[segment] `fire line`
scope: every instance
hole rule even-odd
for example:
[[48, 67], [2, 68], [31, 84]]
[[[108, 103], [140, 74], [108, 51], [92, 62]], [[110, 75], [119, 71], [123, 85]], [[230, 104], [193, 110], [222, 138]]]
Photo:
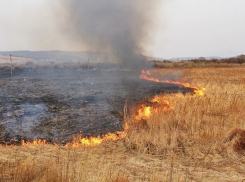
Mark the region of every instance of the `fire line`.
[[[161, 108], [161, 111], [165, 111], [169, 110], [174, 109], [174, 107], [167, 99], [167, 97], [163, 96], [158, 96], [158, 95], [149, 101], [152, 103], [158, 103], [154, 105], [156, 106], [148, 106], [144, 104], [143, 103], [137, 111], [135, 116], [134, 117], [136, 121], [139, 121], [143, 119], [147, 119], [151, 117], [154, 113], [158, 112], [158, 109], [156, 108]], [[175, 94], [170, 97], [196, 97], [204, 95], [204, 91], [207, 90], [203, 87], [198, 87], [192, 86], [188, 83], [182, 83], [177, 81], [165, 80], [160, 80], [152, 77], [150, 71], [148, 70], [142, 70], [141, 73], [140, 78], [145, 80], [162, 83], [169, 83], [171, 84], [183, 86], [185, 88], [190, 88], [193, 92], [193, 94], [191, 95]]]
[[[125, 138], [130, 127], [128, 123], [124, 123], [124, 130], [122, 131], [118, 131], [114, 133], [108, 133], [99, 137], [84, 137], [82, 136], [74, 137], [72, 142], [65, 145], [67, 147], [77, 148], [78, 147], [92, 147], [97, 146], [104, 142], [109, 141], [116, 141]], [[166, 96], [158, 96], [159, 95], [156, 96], [150, 100], [150, 103], [152, 103], [152, 106], [148, 106], [145, 104], [140, 105], [136, 112], [134, 116], [135, 122], [139, 122], [142, 120], [146, 120], [150, 118], [154, 113], [174, 109], [174, 106], [168, 101]], [[177, 81], [165, 80], [160, 80], [152, 77], [150, 71], [148, 70], [142, 70], [140, 77], [142, 79], [155, 82], [166, 83], [183, 86], [185, 88], [190, 88], [193, 92], [193, 94], [184, 96], [183, 94], [174, 94], [170, 97], [186, 97], [190, 96], [192, 97], [196, 97], [204, 95], [204, 91], [207, 90], [203, 87], [198, 87], [192, 86], [188, 83], [182, 83]], [[45, 140], [42, 140], [38, 139], [31, 142], [26, 142], [22, 139], [21, 146], [34, 145], [44, 145], [49, 143]], [[55, 143], [54, 143], [53, 145], [59, 145]]]

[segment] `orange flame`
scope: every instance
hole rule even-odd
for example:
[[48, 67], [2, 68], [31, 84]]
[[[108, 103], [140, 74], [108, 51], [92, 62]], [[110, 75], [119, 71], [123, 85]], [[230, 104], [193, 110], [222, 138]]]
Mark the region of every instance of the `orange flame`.
[[152, 114], [152, 107], [148, 106], [147, 106], [143, 104], [142, 106], [141, 104], [141, 108], [137, 110], [137, 115], [136, 113], [135, 118], [136, 120], [140, 120], [144, 119], [144, 120], [149, 118]]
[[72, 143], [68, 143], [64, 146], [68, 147], [72, 147], [75, 148], [83, 146], [84, 147], [89, 146], [91, 147], [99, 145], [104, 142], [109, 141], [116, 141], [125, 138], [127, 135], [127, 131], [129, 128], [129, 126], [126, 122], [124, 125], [124, 130], [122, 131], [118, 131], [115, 133], [108, 133], [100, 137], [85, 137], [85, 138], [81, 136], [75, 137], [74, 136], [73, 141]]
[[[163, 111], [174, 109], [174, 107], [169, 103], [171, 102], [167, 101], [165, 97], [156, 96], [150, 100], [150, 104], [153, 106], [148, 106], [145, 104], [140, 105], [140, 108], [137, 110], [135, 115], [134, 116], [135, 120], [137, 121], [149, 119], [150, 117], [160, 110]], [[160, 109], [155, 109], [158, 108]]]
[[[70, 147], [75, 148], [83, 146], [83, 147], [90, 146], [92, 147], [100, 144], [107, 141], [116, 141], [125, 138], [127, 135], [127, 131], [129, 130], [129, 126], [128, 123], [125, 123], [124, 126], [124, 130], [122, 131], [118, 131], [115, 133], [108, 133], [102, 136], [98, 137], [84, 137], [81, 135], [77, 137], [74, 137], [72, 142], [65, 145], [66, 147]], [[22, 140], [21, 142], [21, 146], [28, 146], [33, 145], [35, 146], [40, 145], [44, 145], [49, 144], [46, 140], [36, 139], [36, 140], [24, 142], [26, 141]], [[59, 144], [55, 143], [52, 144], [59, 147]]]
[[188, 83], [183, 83], [176, 81], [166, 80], [162, 80], [162, 81], [158, 79], [152, 77], [150, 71], [148, 70], [142, 70], [141, 73], [140, 78], [151, 81], [155, 82], [168, 83], [176, 85], [184, 86], [183, 87], [192, 89], [194, 93], [194, 96], [200, 96], [204, 95], [204, 91], [207, 90], [203, 87], [198, 87], [192, 86]]
[[37, 139], [31, 142], [25, 142], [23, 139], [21, 142], [21, 146], [34, 145], [45, 145], [49, 143], [44, 139], [45, 140]]
[[[155, 96], [154, 98], [149, 101], [152, 103], [158, 103], [154, 106], [156, 107], [148, 106], [144, 105], [146, 104], [141, 105], [139, 109], [137, 111], [135, 116], [133, 117], [137, 120], [144, 120], [149, 118], [159, 110], [156, 108], [160, 108], [162, 112], [163, 111], [169, 110], [174, 108], [167, 99], [166, 97], [162, 96]], [[164, 80], [162, 81], [158, 79], [152, 77], [150, 71], [148, 70], [142, 70], [140, 77], [140, 78], [151, 81], [155, 82], [168, 83], [169, 83], [182, 86], [186, 88], [189, 88], [193, 90], [193, 95], [191, 96], [197, 97], [195, 96], [200, 96], [204, 95], [204, 92], [206, 89], [202, 87], [198, 87], [192, 86], [188, 83], [183, 83], [176, 81]], [[174, 94], [173, 97], [186, 97], [182, 94]]]

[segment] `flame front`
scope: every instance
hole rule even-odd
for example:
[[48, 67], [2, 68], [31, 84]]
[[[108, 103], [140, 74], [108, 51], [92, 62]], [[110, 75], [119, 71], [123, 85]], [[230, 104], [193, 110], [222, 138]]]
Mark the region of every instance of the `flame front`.
[[141, 73], [140, 78], [151, 81], [155, 82], [168, 83], [172, 84], [177, 85], [183, 86], [185, 88], [189, 88], [193, 90], [194, 94], [194, 96], [200, 96], [204, 95], [204, 91], [207, 90], [203, 87], [198, 87], [192, 86], [188, 83], [183, 83], [176, 81], [166, 80], [162, 80], [162, 81], [158, 79], [152, 77], [150, 71], [148, 70], [142, 70]]
[[140, 105], [139, 109], [137, 109], [136, 114], [135, 113], [134, 117], [136, 121], [144, 120], [148, 119], [157, 112], [160, 111], [165, 111], [169, 110], [174, 109], [173, 105], [168, 101], [166, 97], [162, 96], [163, 97], [157, 96], [156, 96], [149, 101], [149, 102], [151, 106], [147, 106], [147, 104], [144, 104]]
[[[205, 88], [192, 86], [188, 83], [183, 83], [176, 81], [164, 80], [160, 80], [152, 77], [150, 71], [148, 70], [142, 70], [140, 77], [140, 78], [151, 81], [155, 82], [168, 83], [172, 84], [179, 85], [185, 88], [189, 88], [193, 91], [192, 95], [174, 94], [170, 96], [166, 97], [167, 96], [160, 96], [158, 95], [153, 98], [148, 102], [150, 104], [144, 104], [140, 105], [136, 112], [134, 116], [135, 122], [138, 122], [142, 120], [146, 120], [150, 118], [151, 116], [160, 111], [160, 112], [169, 110], [174, 109], [174, 107], [168, 100], [168, 98], [173, 97], [177, 97], [181, 98], [191, 96], [191, 97], [195, 97], [204, 95]], [[116, 141], [125, 138], [130, 127], [127, 123], [124, 123], [124, 129], [123, 131], [119, 131], [115, 133], [108, 133], [99, 137], [84, 137], [82, 136], [74, 137], [72, 142], [65, 145], [67, 147], [71, 147], [76, 148], [82, 146], [84, 147], [89, 146], [97, 146], [104, 142], [109, 141]], [[38, 139], [31, 142], [26, 142], [22, 139], [21, 146], [32, 145], [44, 145], [49, 143], [45, 140]], [[54, 143], [54, 145], [59, 145], [55, 143]]]
[[45, 145], [49, 143], [44, 139], [45, 140], [37, 139], [31, 142], [26, 142], [23, 140], [21, 140], [21, 146], [34, 145]]
[[86, 147], [87, 146], [95, 146], [99, 145], [104, 142], [109, 141], [116, 141], [125, 138], [127, 135], [127, 131], [129, 128], [129, 126], [126, 122], [124, 125], [124, 130], [122, 131], [118, 131], [115, 133], [108, 133], [100, 137], [85, 137], [81, 136], [75, 137], [74, 136], [73, 141], [72, 143], [68, 143], [64, 146], [68, 147], [71, 147], [76, 148], [82, 146]]
[[[144, 104], [140, 106], [140, 107], [137, 111], [134, 117], [136, 121], [148, 119], [149, 118], [157, 112], [158, 112], [159, 108], [160, 108], [161, 111], [164, 111], [174, 109], [174, 107], [167, 99], [167, 97], [163, 96], [155, 96], [154, 98], [149, 101], [152, 103], [158, 103], [152, 106], [148, 106]], [[197, 87], [193, 86], [188, 83], [183, 83], [176, 81], [164, 80], [160, 80], [152, 77], [150, 71], [148, 70], [142, 70], [140, 77], [142, 79], [150, 81], [164, 83], [168, 83], [176, 85], [179, 85], [185, 88], [190, 88], [193, 92], [193, 94], [184, 96], [183, 94], [175, 94], [169, 97], [176, 97], [181, 98], [191, 96], [191, 97], [195, 97], [204, 95], [204, 91], [207, 90], [203, 87]]]

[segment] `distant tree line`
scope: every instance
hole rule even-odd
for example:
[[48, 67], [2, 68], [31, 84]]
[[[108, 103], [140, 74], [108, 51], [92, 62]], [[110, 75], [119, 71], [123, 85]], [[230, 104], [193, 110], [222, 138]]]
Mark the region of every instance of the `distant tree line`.
[[222, 67], [245, 66], [245, 56], [244, 54], [238, 55], [240, 56], [230, 58], [214, 59], [206, 59], [205, 57], [201, 57], [197, 59], [185, 60], [180, 61], [162, 60], [154, 60], [150, 61], [150, 65], [151, 64], [156, 68], [165, 68], [184, 67]]

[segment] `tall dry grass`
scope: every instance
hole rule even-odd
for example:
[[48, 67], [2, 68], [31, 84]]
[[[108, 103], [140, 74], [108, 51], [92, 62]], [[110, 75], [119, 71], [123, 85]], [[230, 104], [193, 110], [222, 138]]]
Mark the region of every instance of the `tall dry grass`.
[[49, 145], [17, 147], [16, 146], [0, 147], [0, 181], [112, 181], [116, 182], [137, 181], [229, 181], [241, 181], [245, 179], [245, 158], [244, 154], [245, 148], [245, 134], [243, 133], [245, 128], [245, 115], [244, 111], [245, 105], [245, 68], [240, 67], [238, 68], [212, 68], [180, 69], [166, 69], [154, 70], [161, 77], [166, 77], [172, 74], [176, 80], [179, 76], [180, 81], [193, 83], [192, 85], [205, 87], [207, 91], [205, 95], [200, 97], [176, 97], [173, 95], [164, 95], [170, 102], [174, 106], [173, 110], [158, 112], [148, 119], [140, 122], [135, 122], [133, 118], [134, 108], [128, 108], [132, 113], [125, 118], [130, 125], [127, 137], [123, 140], [115, 142], [107, 142], [97, 147], [89, 148], [78, 148], [74, 149]]

